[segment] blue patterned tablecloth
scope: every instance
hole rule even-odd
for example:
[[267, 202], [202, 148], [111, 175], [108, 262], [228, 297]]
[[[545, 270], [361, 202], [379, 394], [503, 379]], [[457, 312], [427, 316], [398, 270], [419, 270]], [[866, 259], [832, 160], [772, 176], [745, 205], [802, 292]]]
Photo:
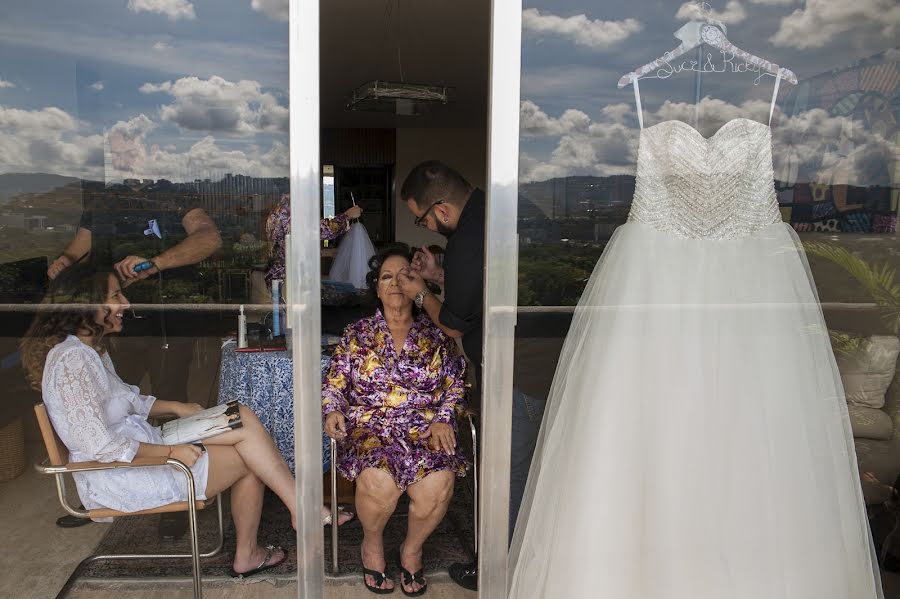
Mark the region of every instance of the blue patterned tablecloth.
[[[293, 397], [293, 365], [290, 353], [286, 351], [236, 352], [236, 344], [232, 341], [223, 345], [218, 400], [219, 405], [234, 398], [254, 411], [272, 437], [279, 451], [292, 471], [295, 471]], [[323, 432], [322, 441], [323, 472], [330, 468], [330, 440]], [[321, 359], [321, 368], [323, 375], [330, 361], [330, 356], [323, 355]]]

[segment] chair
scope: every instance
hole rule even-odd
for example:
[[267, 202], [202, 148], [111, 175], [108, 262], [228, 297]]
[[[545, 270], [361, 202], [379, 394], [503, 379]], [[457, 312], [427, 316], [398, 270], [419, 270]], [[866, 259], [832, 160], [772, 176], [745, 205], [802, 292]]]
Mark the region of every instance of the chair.
[[[337, 575], [339, 571], [338, 554], [338, 527], [339, 518], [337, 486], [337, 444], [335, 440], [331, 439], [330, 449], [331, 453], [331, 505], [332, 529], [332, 574]], [[474, 534], [474, 549], [476, 556], [478, 552], [478, 456], [477, 433], [473, 412], [466, 412], [465, 417], [468, 424], [472, 440], [473, 456], [473, 475], [475, 500], [473, 504]]]
[[[34, 407], [38, 423], [49, 458], [34, 466], [38, 472], [55, 476], [58, 496], [61, 506], [71, 515], [81, 518], [100, 518], [133, 516], [187, 511], [189, 515], [189, 529], [191, 548], [191, 554], [132, 554], [96, 555], [86, 558], [79, 565], [101, 560], [110, 560], [192, 558], [193, 594], [196, 599], [202, 599], [202, 585], [199, 559], [216, 556], [224, 546], [224, 532], [221, 494], [212, 500], [196, 500], [194, 481], [190, 468], [179, 460], [164, 457], [136, 458], [129, 463], [123, 462], [102, 463], [94, 461], [68, 462], [68, 450], [55, 433], [44, 403], [39, 403]], [[150, 509], [133, 512], [121, 512], [113, 509], [101, 508], [84, 511], [71, 507], [67, 501], [64, 474], [71, 473], [115, 469], [157, 466], [174, 467], [185, 475], [189, 497], [192, 501], [177, 502]], [[200, 553], [197, 532], [197, 510], [206, 508], [214, 502], [217, 506], [219, 538], [216, 548], [207, 553]]]

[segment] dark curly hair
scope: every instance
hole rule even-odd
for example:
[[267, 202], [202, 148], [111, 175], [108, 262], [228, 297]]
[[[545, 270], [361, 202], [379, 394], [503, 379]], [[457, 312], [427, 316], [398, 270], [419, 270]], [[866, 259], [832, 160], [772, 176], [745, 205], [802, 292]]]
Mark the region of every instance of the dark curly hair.
[[51, 284], [49, 292], [39, 308], [31, 325], [20, 343], [21, 357], [28, 383], [39, 392], [47, 355], [52, 348], [61, 342], [69, 335], [76, 335], [82, 331], [91, 331], [96, 349], [101, 352], [105, 351], [104, 327], [95, 321], [96, 310], [105, 303], [108, 293], [110, 271], [98, 270], [86, 263], [78, 263], [65, 270]]
[[[412, 262], [413, 254], [410, 247], [404, 243], [396, 243], [384, 248], [370, 258], [368, 265], [370, 269], [366, 276], [366, 284], [371, 296], [379, 310], [383, 310], [383, 304], [377, 294], [379, 277], [382, 266], [389, 258], [396, 256], [405, 258], [407, 261]], [[414, 315], [417, 309], [414, 305]]]

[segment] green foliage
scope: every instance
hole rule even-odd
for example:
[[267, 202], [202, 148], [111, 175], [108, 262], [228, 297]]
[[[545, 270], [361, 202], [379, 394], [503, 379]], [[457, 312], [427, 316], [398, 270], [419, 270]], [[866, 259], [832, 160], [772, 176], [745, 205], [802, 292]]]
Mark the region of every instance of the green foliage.
[[803, 244], [807, 254], [818, 256], [829, 260], [842, 268], [862, 285], [865, 290], [874, 300], [877, 305], [887, 310], [885, 316], [891, 329], [895, 334], [900, 332], [900, 283], [896, 283], [896, 270], [889, 263], [871, 264], [843, 247], [822, 242], [807, 242]]
[[518, 302], [520, 306], [569, 306], [577, 304], [602, 249], [597, 247], [580, 247], [546, 246], [523, 246], [519, 258], [519, 279]]

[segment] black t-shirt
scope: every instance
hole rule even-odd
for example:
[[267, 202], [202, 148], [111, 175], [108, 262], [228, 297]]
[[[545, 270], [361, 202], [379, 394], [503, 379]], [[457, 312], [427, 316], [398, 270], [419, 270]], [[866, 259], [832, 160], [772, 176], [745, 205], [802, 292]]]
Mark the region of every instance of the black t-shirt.
[[[148, 197], [136, 196], [105, 189], [86, 191], [80, 227], [91, 231], [91, 262], [99, 268], [111, 269], [113, 265], [130, 255], [140, 256], [150, 260], [184, 240], [187, 235], [182, 222], [185, 215], [193, 209], [201, 207], [196, 200], [173, 194], [158, 194]], [[161, 277], [155, 275], [128, 287], [127, 292], [129, 300], [140, 303], [166, 303], [164, 295], [185, 295], [183, 287], [196, 285], [197, 270], [195, 265], [188, 265], [164, 271]]]
[[448, 239], [444, 256], [444, 302], [439, 315], [440, 324], [463, 333], [462, 344], [467, 355], [480, 373], [482, 362], [483, 310], [485, 242], [485, 193], [477, 188], [472, 193], [461, 214], [457, 229]]

